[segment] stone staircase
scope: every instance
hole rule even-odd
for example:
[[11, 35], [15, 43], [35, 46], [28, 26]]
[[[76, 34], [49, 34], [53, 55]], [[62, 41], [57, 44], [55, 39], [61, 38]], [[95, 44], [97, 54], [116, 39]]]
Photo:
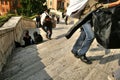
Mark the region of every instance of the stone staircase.
[[120, 60], [120, 55], [119, 50], [111, 50], [111, 53], [106, 55], [104, 49], [100, 47], [98, 47], [96, 41], [94, 41], [88, 52], [87, 56], [91, 59], [92, 59], [93, 62], [94, 63], [89, 65], [84, 63], [80, 61], [80, 59], [75, 58], [71, 53], [71, 49], [76, 39], [79, 35], [79, 29], [68, 41], [64, 36], [64, 35], [71, 26], [72, 25], [67, 25], [60, 23], [62, 24], [57, 24], [57, 26], [54, 30], [53, 28], [53, 33], [52, 40], [48, 40], [44, 37], [45, 35], [45, 34], [40, 28], [40, 31], [45, 41], [42, 43], [37, 45], [33, 45], [23, 48], [18, 48], [13, 51], [13, 53], [8, 60], [8, 61], [5, 67], [4, 67], [0, 77], [0, 80], [108, 80], [107, 78], [109, 74], [110, 74], [119, 67]]

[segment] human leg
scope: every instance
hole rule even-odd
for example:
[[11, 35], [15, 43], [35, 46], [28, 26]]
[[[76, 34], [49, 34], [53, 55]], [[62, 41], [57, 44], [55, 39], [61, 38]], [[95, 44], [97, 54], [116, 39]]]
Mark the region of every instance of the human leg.
[[86, 35], [85, 34], [84, 30], [82, 28], [81, 31], [80, 35], [74, 45], [72, 49], [72, 52], [75, 54], [77, 54], [78, 50], [80, 49], [82, 45]]
[[85, 62], [85, 63], [89, 64], [93, 63], [88, 59], [87, 60], [86, 54], [90, 46], [94, 39], [94, 32], [92, 30], [91, 26], [89, 22], [88, 22], [84, 24], [83, 27], [83, 31], [84, 31], [86, 36], [85, 37], [84, 41], [80, 50], [77, 52], [80, 57], [81, 61]]
[[39, 28], [40, 26], [40, 22], [36, 22], [36, 27]]
[[47, 33], [48, 40], [49, 39], [51, 39], [52, 33], [52, 27], [49, 27]]
[[94, 33], [89, 22], [88, 22], [83, 25], [83, 29], [85, 33], [86, 36], [85, 37], [83, 44], [81, 48], [78, 52], [78, 55], [85, 55], [89, 48], [94, 39]]

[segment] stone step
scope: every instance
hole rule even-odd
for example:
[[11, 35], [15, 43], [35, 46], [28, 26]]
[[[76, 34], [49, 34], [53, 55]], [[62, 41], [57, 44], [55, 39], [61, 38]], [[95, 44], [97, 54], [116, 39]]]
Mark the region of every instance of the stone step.
[[26, 80], [53, 80], [51, 76], [43, 69], [42, 70], [36, 73], [25, 79]]
[[87, 75], [94, 67], [96, 64], [89, 65], [80, 61], [80, 59], [76, 60], [73, 64], [72, 62], [72, 65], [71, 65], [61, 73], [57, 76], [53, 79], [55, 80], [84, 80], [84, 79]]
[[[40, 46], [39, 44], [39, 47], [42, 47], [42, 48], [39, 48], [38, 52], [39, 52], [39, 55], [41, 58], [45, 58], [48, 57], [51, 54], [52, 55], [53, 54], [54, 55], [56, 53], [57, 54], [59, 52], [59, 50], [63, 50], [65, 47], [70, 46], [72, 47], [73, 43], [70, 42], [75, 42], [76, 37], [74, 36], [73, 38], [74, 38], [74, 39], [69, 39], [69, 40], [65, 39], [65, 38], [62, 38], [58, 40], [53, 41], [51, 44], [48, 44], [48, 46], [47, 47], [43, 48], [43, 46], [47, 46], [44, 44]], [[55, 43], [55, 44], [52, 44], [52, 43]], [[62, 51], [65, 52], [65, 51]], [[50, 46], [50, 45], [52, 45]], [[59, 42], [58, 42], [59, 41]], [[70, 49], [71, 49], [71, 48]]]
[[[52, 52], [57, 51], [59, 52], [59, 49], [64, 49], [64, 47], [68, 46], [70, 43], [70, 41], [74, 41], [72, 40], [67, 41], [67, 40], [63, 38], [58, 41], [60, 42], [54, 45], [52, 45], [48, 47], [39, 49], [38, 52], [39, 52], [39, 56], [42, 58], [44, 58], [48, 56], [49, 56], [50, 52], [51, 53], [55, 54]], [[53, 43], [54, 43], [54, 42], [53, 41]], [[71, 44], [72, 44], [73, 43], [71, 43]], [[42, 46], [41, 45], [41, 47], [42, 47]]]
[[[60, 59], [60, 58], [65, 56], [66, 55], [68, 54], [66, 53], [71, 53], [70, 50], [71, 52], [71, 47], [72, 45], [68, 43], [67, 42], [64, 46], [67, 46], [63, 48], [63, 46], [64, 45], [56, 45], [56, 49], [48, 52], [47, 51], [48, 55], [44, 55], [46, 56], [40, 61], [44, 63], [44, 65], [48, 66], [49, 65], [54, 62]], [[68, 46], [68, 44], [69, 44], [69, 45]], [[43, 52], [43, 54], [44, 54], [44, 53]]]
[[[64, 44], [66, 42], [64, 38], [63, 38], [59, 40], [51, 40], [51, 42], [38, 45], [37, 44], [39, 51], [38, 49], [39, 54], [45, 53], [43, 55], [48, 55], [46, 54], [50, 51], [54, 51], [54, 49], [58, 48], [55, 46], [63, 45], [62, 43], [61, 45], [61, 40]], [[40, 56], [42, 57], [42, 55]]]
[[15, 59], [13, 60], [17, 59], [21, 59], [24, 55], [24, 57], [28, 55], [28, 54], [32, 55], [30, 54], [34, 54], [32, 53], [37, 51], [36, 45], [32, 45], [27, 47], [21, 48], [19, 50], [19, 48], [13, 51], [15, 52], [11, 55], [15, 56], [11, 59]]
[[21, 70], [16, 74], [15, 74], [12, 76], [5, 79], [6, 80], [27, 80], [25, 79], [36, 73], [43, 69], [45, 67], [43, 63], [39, 61], [38, 61], [36, 62], [35, 62], [32, 64], [24, 68], [20, 67]]
[[68, 53], [67, 52], [67, 56], [66, 54], [65, 56], [60, 58], [56, 61], [53, 63], [52, 63], [44, 68], [44, 69], [35, 74], [31, 75], [33, 76], [27, 79], [26, 80], [32, 79], [31, 80], [35, 78], [37, 80], [54, 80], [54, 77], [58, 76], [59, 74], [63, 72], [66, 68], [70, 66], [75, 62], [76, 62], [77, 59], [72, 55], [74, 54]]
[[47, 66], [44, 70], [46, 70], [49, 75], [53, 78], [57, 76], [61, 73], [68, 67], [72, 65], [77, 59], [70, 53], [71, 54], [67, 53], [68, 55], [65, 56], [61, 58], [55, 62]]
[[13, 67], [4, 71], [1, 75], [0, 78], [0, 80], [5, 80], [7, 78], [12, 76], [16, 74], [21, 70], [19, 66], [17, 65]]
[[[32, 64], [37, 61], [40, 61], [41, 59], [36, 52], [33, 52], [33, 53], [25, 55], [24, 57], [24, 55], [20, 58], [16, 59], [12, 59], [12, 61], [8, 61], [10, 62], [6, 65], [6, 67], [8, 70], [13, 67], [16, 66], [20, 66], [25, 67], [31, 64]], [[22, 53], [21, 52], [21, 54], [22, 54]]]
[[94, 80], [108, 80], [108, 75], [111, 75], [113, 71], [114, 73], [115, 69], [120, 68], [118, 67], [119, 65], [120, 64], [116, 65], [118, 62], [117, 58], [118, 60], [120, 58], [119, 54], [120, 55], [119, 53], [115, 53], [116, 51], [114, 53], [114, 50], [111, 50], [111, 53], [103, 56], [100, 60], [99, 64], [96, 65], [90, 72], [86, 77], [84, 80], [91, 80], [89, 79]]
[[[95, 68], [94, 67], [98, 64], [99, 64], [99, 59], [103, 58], [101, 57], [105, 55], [104, 54], [103, 52], [102, 54], [103, 50], [98, 50], [100, 49], [95, 47], [98, 46], [94, 44], [97, 42], [94, 41], [91, 47], [90, 48], [90, 49], [87, 54], [88, 58], [93, 60], [93, 64], [89, 64], [91, 65], [82, 62], [80, 59], [76, 60], [76, 62], [75, 62], [65, 70], [53, 79], [56, 80], [84, 80], [85, 78], [89, 73], [89, 72], [93, 71], [91, 70]], [[93, 80], [89, 78], [88, 80]], [[91, 49], [95, 49], [95, 51], [93, 50]]]

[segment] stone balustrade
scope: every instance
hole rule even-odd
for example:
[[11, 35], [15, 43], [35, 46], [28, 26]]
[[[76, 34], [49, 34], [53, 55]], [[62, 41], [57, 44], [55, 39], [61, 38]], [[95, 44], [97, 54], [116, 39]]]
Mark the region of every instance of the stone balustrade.
[[21, 17], [13, 17], [9, 20], [7, 20], [9, 21], [5, 23], [0, 29], [0, 71], [1, 71], [3, 67], [6, 63], [7, 59], [11, 53], [12, 51], [15, 47], [15, 41], [21, 43], [24, 30], [30, 28], [35, 28], [35, 22], [31, 20], [24, 19]]

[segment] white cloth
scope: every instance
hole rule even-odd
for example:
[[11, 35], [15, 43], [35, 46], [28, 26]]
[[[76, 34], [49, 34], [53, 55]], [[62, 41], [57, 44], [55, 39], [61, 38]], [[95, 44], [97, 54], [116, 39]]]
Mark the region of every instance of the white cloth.
[[43, 12], [45, 13], [42, 13], [41, 18], [41, 24], [42, 26], [45, 19], [46, 16], [49, 15], [47, 12]]
[[[65, 13], [69, 16], [74, 17], [78, 17], [80, 13], [85, 7], [88, 1], [89, 0], [70, 0], [70, 3], [67, 9], [67, 13]], [[75, 14], [71, 14], [76, 11], [77, 11]]]

